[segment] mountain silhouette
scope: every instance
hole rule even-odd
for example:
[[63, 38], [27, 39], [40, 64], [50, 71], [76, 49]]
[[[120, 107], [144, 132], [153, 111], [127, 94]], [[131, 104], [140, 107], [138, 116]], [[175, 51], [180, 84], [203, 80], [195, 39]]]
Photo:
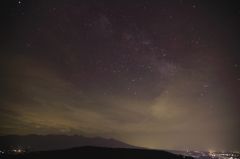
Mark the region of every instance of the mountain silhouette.
[[112, 159], [112, 158], [117, 159], [192, 159], [194, 158], [180, 155], [176, 155], [169, 152], [157, 150], [136, 149], [116, 148], [93, 147], [88, 146], [86, 147], [82, 147], [74, 148], [63, 150], [59, 150], [31, 152], [29, 153], [17, 155], [1, 155], [0, 153], [0, 157], [4, 159], [10, 158], [17, 159], [37, 159], [68, 158], [72, 158], [70, 159], [79, 158], [84, 158], [93, 159], [97, 158]]
[[33, 134], [32, 135], [22, 136], [14, 135], [4, 136], [0, 137], [0, 150], [20, 149], [25, 150], [31, 151], [50, 150], [68, 149], [69, 148], [87, 146], [107, 147], [118, 148], [141, 148], [136, 146], [135, 146], [124, 143], [111, 138], [112, 139], [106, 139], [99, 137], [90, 138], [79, 135], [67, 136], [69, 135], [53, 135], [51, 134], [46, 136]]

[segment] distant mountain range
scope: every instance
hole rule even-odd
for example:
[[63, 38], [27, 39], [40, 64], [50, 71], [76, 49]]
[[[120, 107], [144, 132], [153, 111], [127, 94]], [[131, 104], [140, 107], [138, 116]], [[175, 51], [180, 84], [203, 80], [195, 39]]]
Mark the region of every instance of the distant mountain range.
[[75, 147], [88, 146], [106, 147], [119, 148], [141, 148], [136, 146], [135, 146], [124, 143], [111, 138], [112, 139], [106, 139], [99, 137], [90, 138], [79, 135], [67, 136], [69, 135], [45, 135], [47, 136], [33, 134], [32, 135], [22, 136], [15, 135], [3, 136], [0, 137], [0, 150], [4, 150], [19, 149], [30, 151], [52, 150], [66, 149]]

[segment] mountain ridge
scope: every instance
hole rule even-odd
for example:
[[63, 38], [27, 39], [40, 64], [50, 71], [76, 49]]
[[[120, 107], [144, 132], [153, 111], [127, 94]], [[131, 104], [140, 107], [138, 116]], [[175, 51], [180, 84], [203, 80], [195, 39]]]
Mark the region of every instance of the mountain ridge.
[[1, 159], [2, 158], [6, 158], [25, 159], [30, 159], [34, 158], [38, 159], [42, 158], [46, 159], [59, 158], [87, 158], [91, 159], [94, 158], [98, 158], [113, 159], [111, 158], [120, 159], [140, 159], [150, 159], [148, 158], [157, 159], [188, 159], [194, 159], [191, 157], [179, 155], [176, 155], [172, 153], [164, 151], [158, 150], [137, 149], [117, 148], [97, 147], [89, 146], [85, 146], [83, 147], [77, 147], [69, 149], [60, 150], [44, 151], [33, 152], [17, 155], [9, 154], [0, 154]]
[[135, 146], [116, 140], [112, 138], [107, 139], [100, 137], [92, 137], [94, 138], [85, 137], [82, 135], [78, 135], [76, 134], [71, 136], [62, 134], [58, 134], [56, 135], [52, 134], [44, 135], [30, 134], [25, 136], [13, 135], [1, 136], [0, 139], [0, 150], [21, 149], [27, 150], [30, 151], [49, 150], [53, 150], [66, 149], [75, 147], [90, 146], [104, 147], [127, 148], [143, 148]]

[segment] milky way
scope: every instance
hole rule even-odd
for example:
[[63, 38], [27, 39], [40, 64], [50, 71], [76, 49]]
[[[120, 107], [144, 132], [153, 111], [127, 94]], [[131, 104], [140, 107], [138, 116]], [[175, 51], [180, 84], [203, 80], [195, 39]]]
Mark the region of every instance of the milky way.
[[107, 138], [113, 138], [133, 145], [151, 148], [187, 150], [240, 150], [239, 127], [240, 123], [239, 112], [240, 77], [239, 12], [239, 5], [232, 2], [216, 1], [149, 1], [86, 1], [64, 0], [47, 2], [22, 0], [18, 1], [12, 0], [1, 2], [1, 37], [0, 50], [1, 54], [0, 65], [1, 80], [0, 99], [0, 135], [15, 134], [19, 135], [36, 134], [66, 134], [70, 135], [77, 134], [89, 137], [99, 136]]

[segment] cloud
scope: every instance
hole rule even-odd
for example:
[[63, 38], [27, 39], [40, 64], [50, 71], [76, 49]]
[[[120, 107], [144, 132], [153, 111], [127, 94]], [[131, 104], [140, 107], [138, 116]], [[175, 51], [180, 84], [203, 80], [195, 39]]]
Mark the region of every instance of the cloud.
[[[3, 127], [7, 125], [15, 124], [17, 123], [25, 125], [26, 127], [23, 133], [28, 133], [32, 127], [39, 128], [50, 127], [57, 128], [62, 131], [62, 127], [73, 127], [77, 124], [72, 124], [75, 119], [72, 118], [71, 115], [75, 108], [73, 107], [77, 107], [82, 110], [83, 114], [87, 114], [84, 110], [84, 108], [86, 112], [86, 106], [89, 102], [84, 94], [80, 91], [75, 89], [72, 84], [68, 83], [63, 80], [55, 73], [51, 70], [45, 68], [43, 63], [35, 59], [30, 59], [26, 57], [22, 56], [14, 56], [11, 60], [6, 67], [7, 76], [6, 74], [5, 79], [6, 89], [7, 93], [5, 97], [1, 99], [2, 106], [1, 107], [4, 111], [2, 112], [3, 116], [1, 116], [6, 123], [2, 123]], [[14, 119], [15, 120], [11, 120], [10, 116]], [[16, 130], [20, 128], [16, 128]]]

